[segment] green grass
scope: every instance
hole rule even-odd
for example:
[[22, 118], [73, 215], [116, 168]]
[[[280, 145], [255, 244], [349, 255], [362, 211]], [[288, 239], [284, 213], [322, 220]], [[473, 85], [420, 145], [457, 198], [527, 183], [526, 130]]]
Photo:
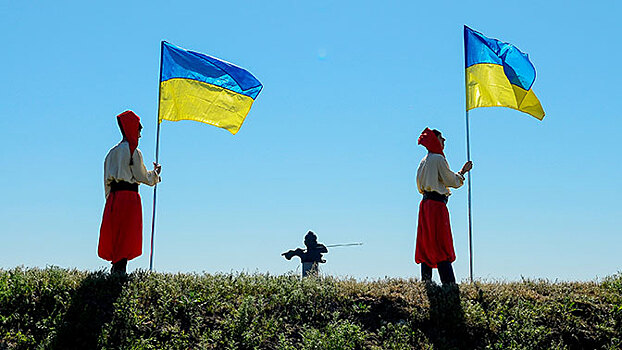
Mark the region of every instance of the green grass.
[[53, 268], [0, 270], [0, 349], [324, 349], [622, 349], [622, 273], [598, 282], [551, 283], [543, 280], [525, 280], [521, 282], [461, 284], [454, 288], [443, 288], [413, 280], [394, 279], [366, 282], [326, 277], [300, 280], [297, 276], [283, 276], [236, 274], [164, 274], [139, 271], [122, 278], [102, 271], [93, 272]]

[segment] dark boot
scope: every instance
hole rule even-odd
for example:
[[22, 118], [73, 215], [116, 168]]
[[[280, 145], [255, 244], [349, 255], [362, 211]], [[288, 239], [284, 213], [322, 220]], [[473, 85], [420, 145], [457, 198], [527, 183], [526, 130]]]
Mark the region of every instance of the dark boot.
[[438, 263], [438, 270], [441, 281], [443, 285], [454, 284], [455, 284], [455, 277], [452, 266], [450, 262], [444, 261], [446, 262], [442, 262]]
[[114, 262], [111, 269], [111, 273], [113, 273], [125, 275], [126, 273], [127, 259], [124, 258], [115, 263]]
[[421, 277], [422, 281], [426, 281], [431, 282], [432, 278], [432, 268], [425, 264], [426, 263], [421, 263]]

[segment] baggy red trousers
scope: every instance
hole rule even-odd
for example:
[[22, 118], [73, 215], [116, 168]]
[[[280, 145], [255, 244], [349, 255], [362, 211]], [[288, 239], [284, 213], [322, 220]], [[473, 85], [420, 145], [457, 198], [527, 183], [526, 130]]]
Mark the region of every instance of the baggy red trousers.
[[105, 205], [100, 232], [98, 248], [98, 254], [101, 258], [115, 263], [124, 258], [130, 260], [139, 256], [142, 254], [142, 212], [141, 199], [138, 192], [130, 191], [116, 191], [109, 194]]
[[450, 224], [449, 213], [445, 203], [429, 199], [420, 201], [417, 231], [415, 254], [415, 263], [424, 263], [430, 267], [437, 268], [437, 264], [444, 261], [453, 262], [456, 258], [453, 245], [453, 241]]

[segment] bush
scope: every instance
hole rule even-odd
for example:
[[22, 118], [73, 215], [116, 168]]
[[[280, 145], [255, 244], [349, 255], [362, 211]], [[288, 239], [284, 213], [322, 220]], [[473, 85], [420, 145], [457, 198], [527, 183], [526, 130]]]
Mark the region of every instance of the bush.
[[301, 279], [293, 275], [277, 276], [257, 274], [166, 274], [138, 271], [124, 277], [109, 274], [103, 271], [88, 272], [51, 267], [46, 269], [24, 269], [0, 270], [0, 349], [285, 349], [618, 349], [622, 347], [622, 274], [612, 275], [601, 282], [553, 283], [543, 280], [527, 280], [511, 283], [499, 282], [464, 284], [446, 288], [413, 280], [393, 279], [360, 282], [352, 279], [320, 278]]

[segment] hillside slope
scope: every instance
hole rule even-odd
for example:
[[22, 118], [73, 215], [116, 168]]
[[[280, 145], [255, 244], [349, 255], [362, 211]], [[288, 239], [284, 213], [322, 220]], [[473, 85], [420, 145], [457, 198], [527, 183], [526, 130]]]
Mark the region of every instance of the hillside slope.
[[515, 283], [486, 283], [462, 284], [454, 288], [442, 288], [413, 280], [391, 279], [363, 282], [345, 279], [323, 278], [300, 279], [295, 276], [282, 276], [235, 274], [164, 274], [139, 271], [122, 278], [104, 273], [53, 268], [0, 270], [0, 349], [259, 349], [622, 349], [622, 273], [599, 282], [561, 283], [527, 280]]

